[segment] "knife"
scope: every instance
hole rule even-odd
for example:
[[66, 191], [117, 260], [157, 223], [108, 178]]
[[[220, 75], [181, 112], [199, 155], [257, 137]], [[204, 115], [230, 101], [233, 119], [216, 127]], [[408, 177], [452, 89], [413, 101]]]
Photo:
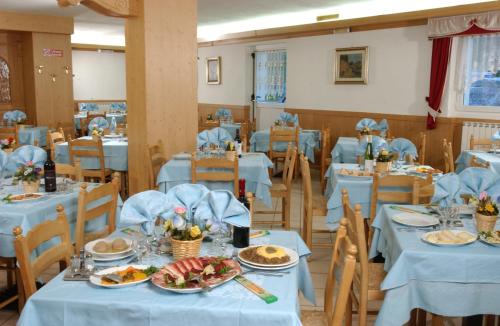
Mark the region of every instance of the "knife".
[[251, 281], [248, 279], [240, 275], [238, 275], [233, 279], [242, 285], [247, 289], [255, 294], [260, 298], [266, 302], [268, 304], [274, 303], [274, 302], [278, 301], [278, 298], [274, 295], [268, 292], [264, 289]]

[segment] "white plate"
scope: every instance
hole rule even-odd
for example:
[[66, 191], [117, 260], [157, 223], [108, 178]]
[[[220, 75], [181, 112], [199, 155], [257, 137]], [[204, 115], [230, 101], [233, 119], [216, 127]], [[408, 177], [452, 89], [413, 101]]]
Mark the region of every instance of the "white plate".
[[421, 237], [422, 241], [423, 241], [429, 244], [437, 246], [450, 247], [461, 246], [470, 244], [476, 241], [477, 239], [477, 235], [473, 234], [470, 232], [463, 230], [448, 230], [451, 232], [456, 234], [457, 233], [463, 232], [467, 233], [472, 237], [470, 241], [459, 243], [439, 243], [433, 242], [428, 240], [428, 237], [434, 234], [443, 231], [434, 231], [428, 232], [422, 235]]
[[[94, 275], [90, 275], [89, 281], [93, 284], [101, 287], [110, 288], [121, 288], [131, 286], [145, 282], [151, 279], [152, 275], [151, 275], [145, 279], [138, 281], [119, 284], [102, 284], [99, 277]], [[107, 268], [94, 274], [98, 275], [102, 275], [109, 274], [124, 270], [131, 267], [138, 269], [142, 269], [144, 270], [150, 267], [146, 265], [126, 265], [124, 266]]]
[[[19, 203], [33, 201], [38, 200], [42, 198], [47, 194], [43, 193], [33, 193], [33, 195], [39, 195], [39, 197], [30, 197], [22, 199], [11, 199], [11, 203]], [[20, 194], [15, 194], [11, 196], [27, 195], [24, 193]]]
[[177, 153], [179, 154], [174, 154], [172, 157], [173, 159], [178, 160], [190, 160], [191, 158], [191, 154], [187, 153]]
[[244, 266], [248, 267], [252, 269], [260, 270], [275, 271], [287, 269], [296, 266], [299, 262], [299, 260], [296, 261], [290, 264], [285, 266], [271, 267], [266, 267], [258, 266], [239, 260], [240, 263]]
[[135, 254], [134, 251], [130, 251], [120, 256], [105, 257], [93, 255], [93, 260], [97, 262], [103, 262], [118, 261], [132, 256]]
[[408, 226], [419, 227], [426, 227], [436, 225], [440, 223], [439, 219], [433, 216], [423, 214], [415, 213], [410, 213], [404, 212], [402, 213], [398, 213], [392, 216], [392, 220], [397, 223]]
[[[288, 248], [276, 245], [254, 245], [240, 250], [238, 254], [238, 258], [239, 260], [247, 265], [250, 265], [255, 268], [274, 268], [272, 269], [280, 268], [284, 268], [298, 262], [299, 258], [299, 256], [296, 251], [293, 250]], [[289, 256], [290, 257], [290, 261], [280, 264], [261, 264], [253, 262], [252, 262], [241, 257], [240, 254], [241, 252], [250, 248], [259, 247], [261, 246], [271, 246], [283, 249]]]
[[135, 241], [132, 240], [124, 237], [120, 237], [122, 239], [126, 242], [128, 246], [127, 249], [118, 252], [108, 253], [104, 253], [94, 252], [93, 248], [95, 244], [101, 241], [104, 241], [110, 243], [115, 239], [119, 237], [114, 237], [115, 238], [110, 238], [98, 239], [90, 242], [86, 244], [84, 248], [86, 252], [90, 252], [94, 257], [109, 258], [113, 258], [120, 257], [125, 258], [124, 255], [129, 253], [133, 250], [135, 245]]
[[105, 135], [102, 137], [107, 138], [119, 138], [123, 137], [118, 134], [107, 134], [109, 135]]

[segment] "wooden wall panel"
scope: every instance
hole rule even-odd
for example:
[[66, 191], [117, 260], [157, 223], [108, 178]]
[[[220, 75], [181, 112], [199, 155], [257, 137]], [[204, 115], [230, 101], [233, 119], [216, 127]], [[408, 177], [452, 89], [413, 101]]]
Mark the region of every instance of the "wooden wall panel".
[[230, 109], [231, 110], [234, 121], [248, 121], [250, 116], [250, 105], [236, 105], [216, 104], [198, 103], [198, 121], [200, 122], [207, 119], [208, 114], [212, 114], [214, 116], [217, 109], [222, 108]]
[[0, 34], [0, 56], [6, 60], [9, 66], [10, 72], [11, 103], [5, 104], [0, 104], [0, 120], [3, 115], [3, 113], [12, 109], [13, 108], [20, 108], [24, 110], [25, 104], [24, 97], [23, 74], [23, 56], [22, 33], [1, 31]]

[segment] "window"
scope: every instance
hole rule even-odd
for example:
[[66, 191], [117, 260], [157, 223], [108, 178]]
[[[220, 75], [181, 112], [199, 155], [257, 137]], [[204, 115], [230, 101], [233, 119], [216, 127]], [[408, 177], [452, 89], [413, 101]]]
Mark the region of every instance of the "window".
[[268, 51], [257, 51], [255, 57], [255, 72], [256, 94], [256, 101], [259, 103], [284, 103], [286, 99], [286, 68], [287, 54], [285, 50], [272, 50]]
[[484, 108], [494, 109], [496, 112], [500, 111], [500, 34], [491, 34], [489, 35], [462, 37], [458, 38], [459, 45], [458, 46], [460, 59], [458, 67], [463, 67], [463, 76], [458, 80], [463, 85], [458, 85], [461, 90], [460, 95], [464, 110], [480, 111]]

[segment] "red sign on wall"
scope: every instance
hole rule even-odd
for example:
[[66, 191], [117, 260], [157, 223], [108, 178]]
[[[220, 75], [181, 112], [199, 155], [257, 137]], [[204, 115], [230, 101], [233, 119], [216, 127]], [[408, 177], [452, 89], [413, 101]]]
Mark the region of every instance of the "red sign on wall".
[[50, 57], [63, 57], [63, 50], [60, 49], [44, 48], [42, 52], [43, 54], [43, 56]]

